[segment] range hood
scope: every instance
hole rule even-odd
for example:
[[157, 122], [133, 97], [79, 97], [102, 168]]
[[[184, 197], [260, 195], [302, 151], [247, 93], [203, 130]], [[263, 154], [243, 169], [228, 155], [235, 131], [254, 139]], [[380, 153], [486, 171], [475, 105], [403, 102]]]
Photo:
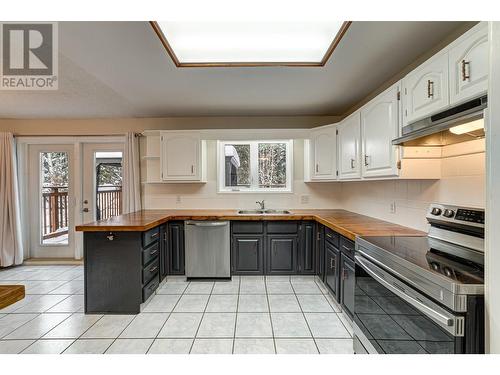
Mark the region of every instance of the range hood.
[[[487, 96], [483, 96], [429, 117], [406, 126], [402, 128], [402, 136], [392, 141], [392, 145], [415, 146], [442, 146], [484, 137], [484, 126], [473, 126], [480, 121], [483, 121], [484, 114], [484, 110], [487, 106]], [[469, 127], [464, 124], [476, 122]], [[457, 131], [449, 130], [456, 127]], [[467, 132], [467, 128], [473, 129]], [[465, 125], [460, 128], [457, 127], [461, 125]]]

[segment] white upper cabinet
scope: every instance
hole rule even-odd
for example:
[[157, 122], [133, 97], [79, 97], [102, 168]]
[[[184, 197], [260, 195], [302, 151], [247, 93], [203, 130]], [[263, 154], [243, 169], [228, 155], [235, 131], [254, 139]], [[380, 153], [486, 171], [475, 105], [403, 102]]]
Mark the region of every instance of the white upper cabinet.
[[361, 177], [360, 168], [360, 112], [358, 111], [342, 121], [337, 127], [338, 134], [337, 138], [338, 144], [338, 159], [339, 179], [356, 179]]
[[198, 134], [194, 132], [181, 132], [169, 131], [161, 133], [161, 178], [165, 181], [202, 181], [202, 143]]
[[316, 129], [311, 131], [311, 136], [310, 140], [311, 148], [311, 171], [310, 175], [312, 180], [335, 180], [336, 178], [337, 165], [336, 160], [337, 156], [336, 137], [336, 128], [334, 125], [330, 125]]
[[363, 177], [389, 177], [398, 175], [397, 162], [397, 147], [392, 145], [392, 140], [398, 137], [399, 131], [399, 104], [398, 95], [400, 84], [398, 83], [379, 95], [361, 109], [361, 140], [362, 158], [361, 160]]
[[483, 21], [450, 45], [449, 53], [450, 75], [450, 101], [451, 105], [459, 104], [475, 98], [487, 92], [488, 84], [489, 56], [489, 49], [487, 23]]
[[403, 119], [404, 125], [411, 123], [426, 117], [430, 114], [446, 109], [449, 105], [448, 78], [448, 54], [441, 52], [429, 60], [407, 75], [403, 81], [403, 104], [404, 108]]

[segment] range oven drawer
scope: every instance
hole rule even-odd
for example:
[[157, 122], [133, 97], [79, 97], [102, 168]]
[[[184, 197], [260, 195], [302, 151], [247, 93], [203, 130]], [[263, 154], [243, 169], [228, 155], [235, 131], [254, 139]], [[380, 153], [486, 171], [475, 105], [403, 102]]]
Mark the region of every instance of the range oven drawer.
[[355, 289], [354, 320], [356, 339], [360, 341], [365, 349], [370, 353], [407, 354], [428, 353], [450, 354], [466, 352], [465, 326], [466, 322], [465, 315], [454, 313], [431, 300], [368, 259], [356, 252], [355, 261]]

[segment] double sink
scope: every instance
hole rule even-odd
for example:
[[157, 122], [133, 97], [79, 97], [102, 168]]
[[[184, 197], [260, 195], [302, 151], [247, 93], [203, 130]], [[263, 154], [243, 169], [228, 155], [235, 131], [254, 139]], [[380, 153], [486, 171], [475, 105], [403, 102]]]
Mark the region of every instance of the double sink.
[[240, 210], [239, 209], [238, 214], [243, 215], [284, 215], [291, 214], [291, 212], [287, 210], [263, 209], [265, 210], [259, 209], [251, 209], [249, 210]]

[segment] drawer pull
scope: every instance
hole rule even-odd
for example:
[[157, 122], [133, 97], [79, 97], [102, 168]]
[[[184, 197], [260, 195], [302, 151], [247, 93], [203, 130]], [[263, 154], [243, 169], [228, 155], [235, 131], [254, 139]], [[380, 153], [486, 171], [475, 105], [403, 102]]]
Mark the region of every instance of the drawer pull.
[[156, 250], [150, 252], [150, 256], [152, 256], [158, 253], [158, 249], [154, 249]]
[[326, 235], [327, 237], [332, 238], [332, 235], [328, 233]]
[[159, 236], [159, 232], [155, 232], [155, 233], [151, 235], [152, 240], [153, 238], [157, 238]]
[[156, 283], [153, 284], [148, 287], [149, 290], [153, 290], [156, 289], [157, 285]]
[[470, 74], [467, 73], [467, 68], [471, 67], [470, 66], [470, 62], [468, 62], [464, 60], [462, 60], [462, 81], [467, 81], [465, 80], [470, 79]]
[[353, 250], [344, 245], [342, 245], [342, 248], [347, 251], [349, 252], [353, 252], [351, 251]]
[[159, 267], [155, 266], [149, 269], [150, 274], [151, 273], [155, 272], [158, 268]]

